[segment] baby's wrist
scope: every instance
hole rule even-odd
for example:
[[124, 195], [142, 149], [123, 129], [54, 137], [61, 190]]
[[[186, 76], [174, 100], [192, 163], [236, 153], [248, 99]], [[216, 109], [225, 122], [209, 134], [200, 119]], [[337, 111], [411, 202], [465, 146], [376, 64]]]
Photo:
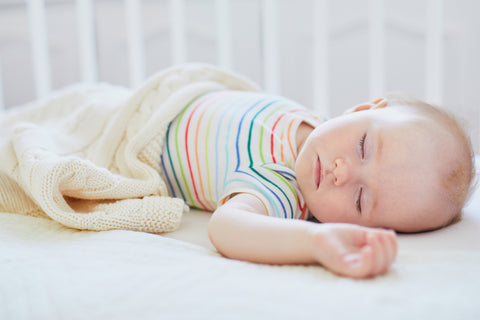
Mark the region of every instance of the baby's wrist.
[[323, 247], [324, 247], [326, 237], [328, 237], [328, 228], [323, 224], [319, 224], [315, 223], [310, 226], [307, 231], [308, 237], [309, 252], [312, 259], [318, 263], [322, 264], [324, 258], [322, 254], [324, 251]]

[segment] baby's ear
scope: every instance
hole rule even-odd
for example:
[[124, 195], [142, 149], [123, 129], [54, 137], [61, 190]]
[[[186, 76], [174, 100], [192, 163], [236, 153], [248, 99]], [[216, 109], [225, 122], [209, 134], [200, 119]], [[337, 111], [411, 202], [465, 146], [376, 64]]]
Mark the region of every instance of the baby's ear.
[[387, 100], [384, 98], [380, 98], [371, 102], [359, 104], [345, 111], [344, 114], [347, 114], [365, 110], [369, 110], [383, 108], [387, 106], [388, 104]]

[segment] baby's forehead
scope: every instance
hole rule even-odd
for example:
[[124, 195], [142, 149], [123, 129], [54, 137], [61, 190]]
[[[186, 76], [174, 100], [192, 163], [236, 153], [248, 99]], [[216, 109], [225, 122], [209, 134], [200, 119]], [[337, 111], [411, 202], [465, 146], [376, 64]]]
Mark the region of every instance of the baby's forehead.
[[458, 135], [455, 135], [451, 127], [437, 115], [422, 111], [410, 106], [398, 105], [400, 106], [395, 106], [387, 107], [382, 110], [378, 110], [377, 114], [372, 113], [375, 124], [381, 126], [395, 128], [400, 134], [404, 134], [414, 132], [415, 139], [419, 139], [421, 142], [426, 140], [429, 142], [445, 139], [449, 139], [458, 140]]
[[410, 118], [411, 122], [415, 125], [423, 126], [426, 123], [433, 124], [437, 125], [436, 130], [442, 130], [448, 132], [453, 131], [453, 127], [448, 124], [453, 120], [448, 116], [448, 114], [438, 109], [431, 107], [426, 107], [422, 105], [406, 104], [392, 104], [387, 107], [380, 110], [386, 114], [394, 115], [398, 117]]
[[[450, 124], [451, 120], [446, 115], [427, 109], [406, 105], [395, 105], [390, 108], [390, 111], [388, 107], [383, 110], [393, 118], [398, 119], [397, 125], [399, 131], [406, 130], [414, 132], [414, 137], [417, 143], [427, 143], [436, 145], [440, 149], [444, 151], [449, 150], [448, 152], [459, 152], [459, 147], [462, 142], [462, 136], [457, 131], [454, 125]], [[384, 123], [388, 125], [388, 121]]]

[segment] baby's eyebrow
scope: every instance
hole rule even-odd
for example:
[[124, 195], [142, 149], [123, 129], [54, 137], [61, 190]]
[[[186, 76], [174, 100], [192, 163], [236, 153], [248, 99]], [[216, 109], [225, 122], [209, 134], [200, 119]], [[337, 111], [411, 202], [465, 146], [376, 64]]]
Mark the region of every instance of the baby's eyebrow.
[[381, 134], [381, 130], [378, 130], [376, 137], [377, 142], [376, 153], [377, 161], [380, 162], [381, 160], [383, 148], [383, 137]]
[[[377, 162], [381, 164], [383, 152], [383, 139], [382, 130], [378, 130], [376, 137], [377, 143], [376, 152]], [[371, 212], [373, 212], [376, 208], [378, 204], [378, 186], [377, 184], [377, 189], [373, 200], [373, 204], [371, 208]]]
[[[377, 163], [381, 163], [382, 157], [383, 145], [383, 137], [381, 133], [383, 131], [379, 130], [378, 130], [375, 136], [376, 140], [375, 156], [375, 160]], [[370, 194], [372, 198], [373, 203], [369, 211], [369, 217], [373, 216], [372, 215], [372, 212], [374, 212], [378, 204], [378, 196], [379, 186], [377, 185], [375, 192], [370, 192]]]

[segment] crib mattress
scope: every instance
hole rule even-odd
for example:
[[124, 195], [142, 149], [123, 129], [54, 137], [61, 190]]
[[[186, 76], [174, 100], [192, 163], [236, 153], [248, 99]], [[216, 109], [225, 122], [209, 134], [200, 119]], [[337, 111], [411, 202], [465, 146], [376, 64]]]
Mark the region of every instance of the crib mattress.
[[456, 224], [439, 231], [417, 234], [399, 235], [399, 255], [388, 274], [371, 280], [355, 280], [338, 277], [318, 266], [270, 266], [230, 260], [220, 256], [209, 242], [206, 229], [209, 213], [194, 210], [185, 214], [181, 229], [170, 234], [160, 235], [129, 231], [89, 232], [70, 229], [48, 220], [0, 212], [0, 319], [264, 319], [363, 319], [480, 319], [480, 210], [480, 195], [477, 191], [464, 211], [463, 219]]

